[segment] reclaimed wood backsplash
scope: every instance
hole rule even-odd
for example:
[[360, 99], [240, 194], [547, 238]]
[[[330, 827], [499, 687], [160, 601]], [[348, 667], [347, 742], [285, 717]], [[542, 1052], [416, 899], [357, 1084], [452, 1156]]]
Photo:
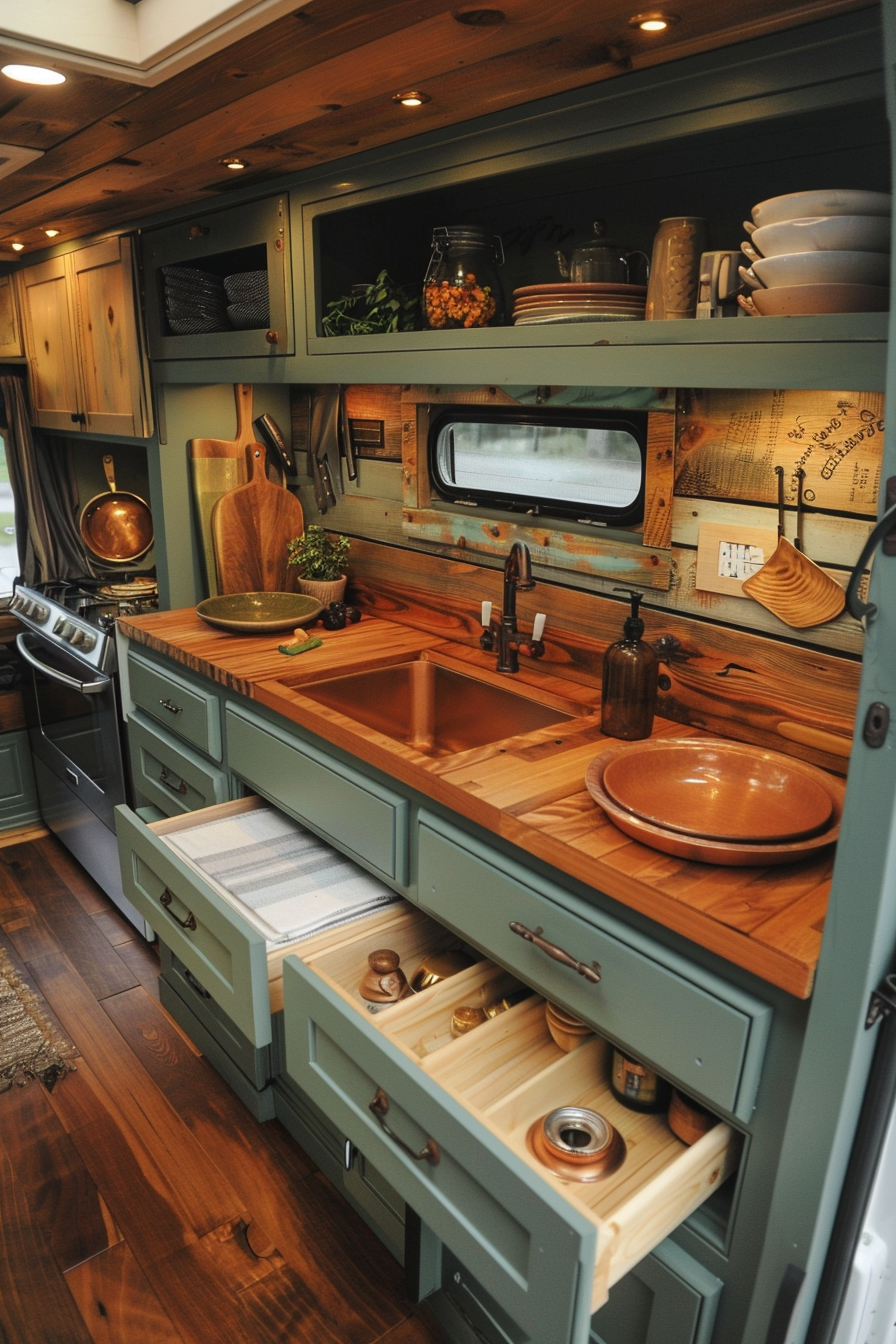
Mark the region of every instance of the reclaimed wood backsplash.
[[[603, 577], [569, 564], [551, 548], [531, 547], [538, 588], [519, 597], [523, 625], [540, 609], [548, 612], [547, 657], [563, 675], [598, 687], [603, 650], [620, 634], [625, 602], [613, 589], [624, 584], [646, 589], [642, 610], [651, 640], [667, 637], [660, 712], [683, 723], [732, 733], [840, 770], [848, 756], [858, 685], [863, 629], [847, 612], [825, 625], [795, 630], [735, 587], [705, 588], [698, 574], [702, 538], [759, 529], [774, 538], [778, 522], [775, 466], [785, 469], [784, 535], [796, 538], [796, 468], [805, 470], [801, 533], [804, 552], [844, 587], [876, 515], [882, 460], [883, 396], [849, 392], [682, 391], [665, 395], [676, 412], [658, 419], [672, 431], [651, 440], [657, 452], [649, 473], [645, 522], [619, 548], [619, 570]], [[424, 442], [429, 406], [454, 399], [504, 405], [516, 399], [500, 388], [424, 388], [396, 386], [346, 388], [347, 414], [382, 446], [359, 460], [358, 481], [343, 480], [343, 491], [322, 521], [354, 537], [350, 568], [360, 604], [384, 616], [401, 612], [401, 619], [470, 644], [478, 643], [480, 601], [501, 602], [500, 570], [511, 540], [525, 539], [525, 525], [503, 516], [451, 532], [408, 531], [408, 513], [431, 506]], [[644, 573], [657, 541], [667, 542], [669, 586], [651, 586]], [[294, 416], [296, 452], [309, 447], [301, 416]], [[309, 486], [301, 492], [310, 521], [317, 516]], [[585, 552], [595, 539], [586, 531], [573, 544]], [[555, 396], [570, 389], [537, 389], [548, 402]], [[714, 558], [703, 544], [702, 575]]]

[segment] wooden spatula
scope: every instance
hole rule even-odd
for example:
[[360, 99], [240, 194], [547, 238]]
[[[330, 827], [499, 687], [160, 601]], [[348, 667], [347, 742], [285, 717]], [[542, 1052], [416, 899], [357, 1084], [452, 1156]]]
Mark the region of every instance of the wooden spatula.
[[792, 544], [784, 535], [784, 468], [777, 465], [775, 469], [778, 479], [778, 541], [775, 551], [761, 569], [742, 582], [742, 590], [791, 627], [802, 628], [823, 624], [839, 615], [845, 607], [845, 592], [830, 576], [802, 552], [802, 513], [803, 471], [798, 472], [797, 545]]
[[251, 444], [246, 453], [249, 470], [249, 482], [223, 495], [214, 506], [211, 520], [219, 590], [221, 594], [240, 592], [296, 592], [295, 570], [288, 567], [287, 542], [304, 532], [304, 518], [301, 503], [287, 488], [268, 481], [265, 472], [265, 448], [259, 444]]

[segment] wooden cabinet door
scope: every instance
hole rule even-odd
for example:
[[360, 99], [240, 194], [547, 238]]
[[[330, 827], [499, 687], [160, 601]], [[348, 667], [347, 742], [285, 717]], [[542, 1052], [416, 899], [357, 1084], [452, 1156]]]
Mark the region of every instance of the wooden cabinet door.
[[0, 276], [0, 359], [10, 359], [20, 357], [24, 354], [15, 285], [11, 275]]
[[127, 237], [113, 237], [74, 252], [68, 259], [81, 365], [83, 428], [93, 432], [145, 438], [151, 431], [144, 359], [134, 294], [131, 243]]
[[152, 431], [148, 374], [134, 291], [131, 240], [125, 237], [114, 237], [24, 269], [17, 277], [29, 368], [33, 423], [44, 428], [146, 438]]
[[29, 382], [33, 423], [41, 427], [71, 431], [80, 428], [81, 398], [74, 329], [71, 310], [65, 257], [60, 256], [24, 269], [17, 277], [29, 370]]

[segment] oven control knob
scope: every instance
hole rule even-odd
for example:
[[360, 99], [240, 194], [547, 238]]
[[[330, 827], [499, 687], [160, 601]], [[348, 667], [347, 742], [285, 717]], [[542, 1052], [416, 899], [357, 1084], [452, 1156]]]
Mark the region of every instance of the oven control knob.
[[96, 646], [97, 638], [95, 634], [87, 632], [82, 632], [83, 637], [80, 642], [82, 649], [86, 652], [91, 650]]
[[64, 618], [60, 616], [57, 619], [54, 624], [52, 633], [55, 635], [61, 635], [67, 623]]
[[50, 613], [49, 608], [42, 604], [34, 602], [31, 614], [36, 621], [43, 623], [49, 619]]

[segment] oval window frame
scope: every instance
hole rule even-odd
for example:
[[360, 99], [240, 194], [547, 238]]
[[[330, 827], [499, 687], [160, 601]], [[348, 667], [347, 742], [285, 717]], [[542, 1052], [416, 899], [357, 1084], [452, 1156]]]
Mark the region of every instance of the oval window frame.
[[[610, 527], [623, 528], [639, 524], [644, 518], [648, 416], [646, 411], [558, 408], [497, 407], [466, 404], [441, 405], [431, 416], [427, 437], [427, 458], [431, 489], [440, 500], [456, 506], [472, 505], [506, 513], [536, 517], [542, 520], [576, 520]], [[641, 467], [639, 489], [629, 505], [620, 507], [575, 501], [566, 502], [513, 491], [469, 489], [447, 482], [440, 472], [438, 438], [447, 425], [456, 422], [491, 424], [508, 424], [537, 427], [549, 426], [623, 430], [631, 435], [639, 448]]]

